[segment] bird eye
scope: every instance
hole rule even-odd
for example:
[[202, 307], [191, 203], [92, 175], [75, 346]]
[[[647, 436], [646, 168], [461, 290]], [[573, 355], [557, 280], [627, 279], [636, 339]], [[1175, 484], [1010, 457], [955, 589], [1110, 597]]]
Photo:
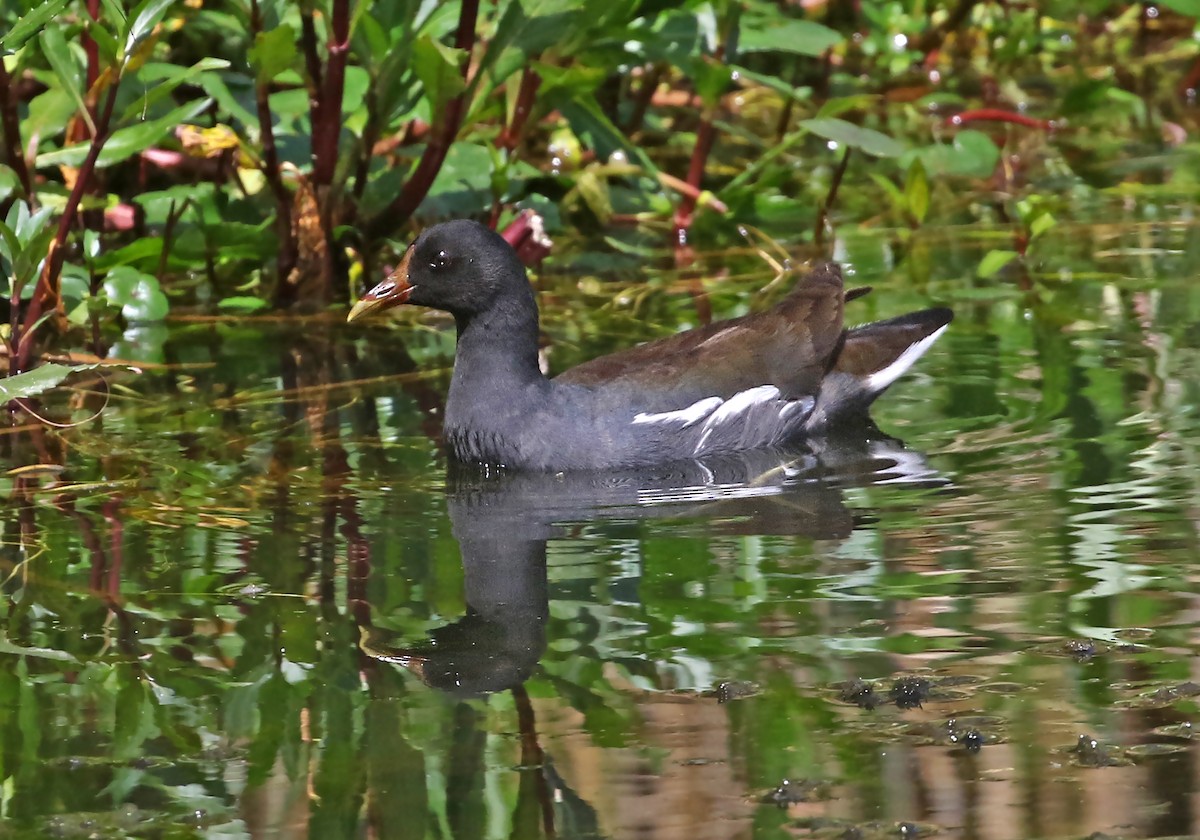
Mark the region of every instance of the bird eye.
[[429, 261], [429, 268], [434, 271], [442, 270], [448, 267], [452, 261], [450, 255], [444, 250], [439, 250], [437, 254]]

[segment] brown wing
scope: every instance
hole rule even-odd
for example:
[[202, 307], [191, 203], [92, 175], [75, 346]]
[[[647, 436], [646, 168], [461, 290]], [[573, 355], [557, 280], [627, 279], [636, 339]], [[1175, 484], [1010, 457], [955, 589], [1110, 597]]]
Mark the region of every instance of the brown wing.
[[702, 327], [586, 362], [559, 375], [556, 381], [611, 390], [633, 400], [644, 411], [673, 410], [711, 396], [727, 398], [742, 390], [764, 384], [775, 385], [788, 398], [815, 394], [842, 341], [844, 292], [839, 268], [826, 262], [809, 274], [785, 300], [769, 310]]

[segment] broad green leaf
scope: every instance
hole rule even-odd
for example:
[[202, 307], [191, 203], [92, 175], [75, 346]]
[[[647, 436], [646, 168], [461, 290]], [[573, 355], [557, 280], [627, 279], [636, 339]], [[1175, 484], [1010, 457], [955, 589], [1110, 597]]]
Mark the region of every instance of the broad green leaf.
[[547, 97], [547, 104], [558, 109], [567, 120], [576, 136], [593, 149], [601, 160], [606, 160], [616, 151], [623, 151], [630, 162], [640, 165], [647, 174], [657, 176], [658, 169], [642, 149], [632, 144], [624, 134], [606, 116], [593, 95], [571, 98], [553, 95]]
[[176, 0], [144, 0], [134, 12], [133, 22], [128, 31], [124, 50], [127, 57], [131, 55], [139, 42], [152, 31], [168, 8], [176, 2]]
[[901, 163], [909, 163], [909, 156], [920, 157], [928, 173], [934, 176], [946, 174], [980, 178], [991, 176], [999, 162], [1000, 152], [992, 140], [984, 133], [973, 130], [966, 130], [958, 133], [950, 144], [936, 144], [908, 152]]
[[0, 379], [0, 399], [6, 402], [13, 399], [31, 398], [59, 385], [70, 373], [96, 368], [98, 364], [88, 364], [71, 366], [54, 363], [46, 363], [32, 370]]
[[[117, 130], [105, 144], [96, 163], [97, 168], [110, 166], [146, 149], [168, 136], [178, 124], [187, 122], [208, 108], [213, 100], [207, 98], [187, 103], [169, 112], [162, 117]], [[79, 166], [86, 157], [90, 142], [84, 142], [39, 155], [35, 165], [39, 168], [58, 165]]]
[[928, 210], [930, 193], [927, 175], [923, 164], [919, 158], [915, 158], [909, 168], [906, 176], [905, 191], [905, 196], [909, 211], [914, 221], [918, 224], [923, 223]]
[[121, 307], [122, 315], [128, 320], [133, 322], [162, 320], [169, 310], [169, 303], [162, 291], [156, 278], [128, 266], [117, 266], [106, 275], [103, 287], [104, 294], [112, 304]]
[[805, 20], [786, 20], [779, 23], [766, 18], [753, 18], [742, 23], [738, 48], [741, 53], [752, 52], [774, 51], [814, 57], [822, 56], [829, 49], [842, 43], [845, 39], [841, 34], [821, 24]]
[[0, 45], [8, 51], [15, 51], [30, 37], [36, 33], [49, 21], [61, 12], [68, 0], [45, 0], [21, 18], [17, 22], [8, 32], [0, 36]]
[[90, 124], [90, 116], [83, 98], [84, 78], [82, 68], [70, 45], [66, 42], [60, 27], [50, 27], [41, 31], [40, 38], [43, 53], [64, 90], [71, 96], [78, 113], [83, 114]]
[[[121, 122], [127, 122], [146, 112], [156, 103], [168, 97], [183, 82], [196, 83], [200, 74], [229, 68], [230, 63], [223, 59], [206, 57], [189, 67], [160, 63], [147, 63], [138, 71], [138, 78], [143, 84], [142, 95], [130, 102], [121, 116]], [[138, 85], [134, 83], [129, 86], [136, 90]]]
[[1017, 252], [1009, 250], [991, 250], [982, 259], [977, 269], [977, 275], [983, 278], [990, 278], [1019, 257]]
[[250, 48], [248, 58], [255, 69], [257, 81], [261, 84], [268, 83], [285, 70], [290, 69], [297, 55], [297, 34], [290, 26], [283, 25], [266, 32], [258, 33], [255, 38], [254, 46]]
[[461, 73], [459, 63], [464, 57], [463, 51], [448, 47], [426, 36], [422, 36], [413, 44], [412, 53], [413, 70], [421, 81], [431, 105], [431, 113], [435, 120], [439, 117], [446, 103], [464, 90], [465, 86]]
[[810, 132], [835, 142], [842, 146], [854, 149], [875, 157], [897, 157], [905, 152], [905, 147], [900, 142], [877, 131], [834, 118], [815, 118], [800, 122], [801, 126]]
[[1200, 18], [1200, 0], [1160, 0], [1159, 4], [1168, 8], [1182, 15], [1194, 18]]

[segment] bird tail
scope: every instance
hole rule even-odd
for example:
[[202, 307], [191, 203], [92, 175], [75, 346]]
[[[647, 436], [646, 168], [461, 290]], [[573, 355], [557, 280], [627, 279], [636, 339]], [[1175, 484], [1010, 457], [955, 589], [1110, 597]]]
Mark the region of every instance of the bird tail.
[[871, 404], [924, 354], [944, 331], [953, 318], [952, 310], [945, 308], [934, 308], [856, 327], [845, 332], [842, 345], [829, 372], [823, 380], [816, 404], [806, 423], [808, 432], [818, 432], [835, 420], [857, 415], [865, 415]]

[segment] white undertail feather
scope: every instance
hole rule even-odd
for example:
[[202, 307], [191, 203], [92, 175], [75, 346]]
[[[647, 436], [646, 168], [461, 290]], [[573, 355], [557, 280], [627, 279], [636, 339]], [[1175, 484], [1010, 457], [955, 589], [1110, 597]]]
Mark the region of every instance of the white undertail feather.
[[762, 385], [736, 393], [713, 411], [705, 421], [700, 439], [695, 448], [697, 454], [704, 448], [705, 444], [715, 428], [750, 410], [753, 406], [778, 399], [780, 394], [779, 389], [771, 385]]
[[943, 333], [949, 325], [944, 325], [927, 336], [908, 347], [889, 365], [867, 376], [864, 381], [866, 390], [872, 394], [877, 393], [887, 388], [910, 368]]
[[702, 399], [685, 408], [668, 412], [654, 413], [638, 413], [632, 421], [634, 425], [647, 424], [680, 424], [679, 428], [686, 428], [703, 419], [716, 409], [723, 404], [723, 400], [715, 396]]

